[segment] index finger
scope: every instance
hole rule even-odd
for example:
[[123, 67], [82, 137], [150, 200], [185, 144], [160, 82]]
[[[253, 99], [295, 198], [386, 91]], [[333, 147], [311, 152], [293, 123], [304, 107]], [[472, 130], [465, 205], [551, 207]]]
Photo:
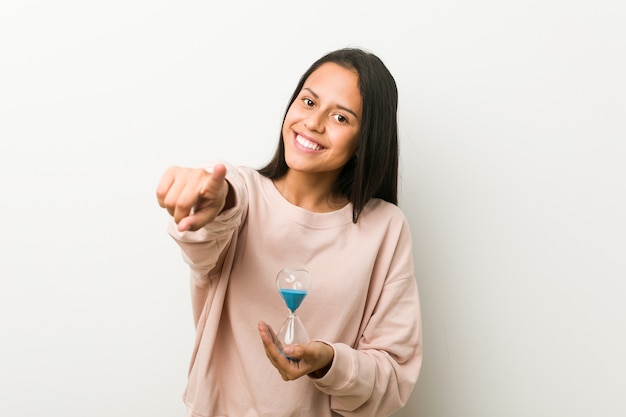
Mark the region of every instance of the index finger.
[[208, 182], [204, 184], [200, 191], [200, 195], [203, 197], [209, 197], [220, 191], [226, 176], [226, 169], [225, 165], [221, 164], [216, 164], [212, 169], [210, 178]]

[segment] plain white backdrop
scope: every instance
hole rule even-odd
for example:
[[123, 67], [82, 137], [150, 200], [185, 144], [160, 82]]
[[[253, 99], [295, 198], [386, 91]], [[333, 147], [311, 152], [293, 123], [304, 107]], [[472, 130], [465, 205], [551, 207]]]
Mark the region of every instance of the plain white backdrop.
[[201, 166], [215, 159], [259, 167], [271, 157], [287, 101], [300, 75], [322, 54], [344, 46], [363, 47], [379, 55], [394, 74], [400, 90], [401, 205], [410, 221], [415, 245], [416, 272], [423, 305], [425, 354], [422, 374], [409, 403], [397, 417], [625, 416], [626, 288], [626, 8], [622, 1], [545, 1], [445, 0], [434, 2], [354, 1], [184, 2], [133, 0], [100, 2], [27, 0], [0, 5], [0, 385], [0, 415], [16, 417], [45, 415], [69, 417], [182, 416], [181, 400], [193, 338], [186, 265], [165, 231], [167, 216], [157, 205], [154, 190], [163, 170], [171, 164]]

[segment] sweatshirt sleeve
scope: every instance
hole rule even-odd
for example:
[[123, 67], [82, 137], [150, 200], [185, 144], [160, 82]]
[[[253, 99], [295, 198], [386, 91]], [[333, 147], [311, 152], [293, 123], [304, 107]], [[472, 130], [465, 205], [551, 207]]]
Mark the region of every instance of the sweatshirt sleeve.
[[331, 409], [344, 416], [387, 416], [405, 405], [417, 380], [422, 361], [422, 344], [421, 317], [418, 290], [414, 273], [410, 235], [408, 226], [405, 222], [385, 280], [372, 313], [355, 348], [346, 344], [330, 342], [335, 354], [331, 367], [324, 377], [313, 380], [318, 389], [331, 396]]
[[[235, 206], [223, 212], [215, 218], [215, 220], [197, 231], [188, 231], [182, 232], [178, 231], [175, 222], [171, 218], [167, 231], [181, 249], [183, 259], [190, 267], [192, 306], [196, 325], [213, 280], [220, 274], [226, 251], [233, 239], [234, 235], [241, 225], [247, 210], [248, 201], [245, 183], [234, 167], [226, 164], [227, 170], [226, 178], [235, 193]], [[213, 168], [206, 168], [209, 172]]]

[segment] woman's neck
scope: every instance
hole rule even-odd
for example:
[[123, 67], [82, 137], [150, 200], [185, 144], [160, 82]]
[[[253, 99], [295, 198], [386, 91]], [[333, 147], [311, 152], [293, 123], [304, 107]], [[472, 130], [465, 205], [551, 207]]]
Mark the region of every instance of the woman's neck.
[[348, 203], [348, 199], [343, 196], [336, 195], [335, 188], [336, 176], [317, 175], [290, 170], [282, 177], [274, 180], [274, 185], [283, 197], [292, 204], [307, 210], [314, 212], [329, 212], [338, 210]]

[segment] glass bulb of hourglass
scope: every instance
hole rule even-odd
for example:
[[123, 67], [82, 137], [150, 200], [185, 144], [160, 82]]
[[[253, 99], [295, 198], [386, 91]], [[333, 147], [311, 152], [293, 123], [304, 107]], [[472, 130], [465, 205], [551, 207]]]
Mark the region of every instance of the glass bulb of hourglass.
[[[282, 346], [298, 344], [309, 344], [309, 338], [305, 329], [296, 312], [306, 296], [311, 285], [311, 280], [308, 271], [301, 269], [283, 269], [277, 274], [276, 283], [279, 292], [289, 311], [289, 315], [278, 332], [277, 336], [282, 352]], [[295, 359], [287, 357], [288, 359], [295, 360]]]

